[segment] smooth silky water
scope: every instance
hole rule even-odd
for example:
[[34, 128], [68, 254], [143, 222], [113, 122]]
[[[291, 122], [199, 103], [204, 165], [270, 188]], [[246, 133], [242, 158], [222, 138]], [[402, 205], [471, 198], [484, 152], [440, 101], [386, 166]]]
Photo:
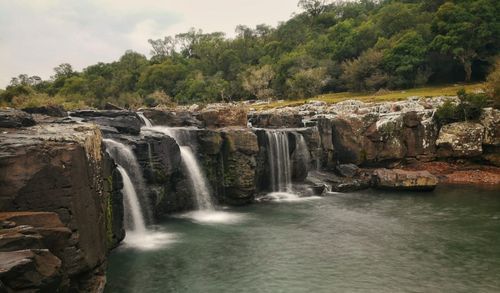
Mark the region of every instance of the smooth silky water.
[[153, 250], [143, 250], [121, 247], [114, 251], [109, 260], [107, 292], [500, 292], [500, 190], [465, 187], [440, 187], [432, 193], [395, 193], [369, 190], [357, 193], [331, 195], [323, 198], [263, 203], [229, 210], [240, 216], [239, 220], [226, 223], [202, 224], [187, 218], [173, 217], [165, 220], [160, 226], [177, 236], [175, 241]]

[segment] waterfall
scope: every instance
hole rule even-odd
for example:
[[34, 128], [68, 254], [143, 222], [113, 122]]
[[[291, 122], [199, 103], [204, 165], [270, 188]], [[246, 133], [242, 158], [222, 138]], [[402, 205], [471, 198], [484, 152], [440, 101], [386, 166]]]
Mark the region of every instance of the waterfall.
[[146, 118], [142, 112], [137, 112], [138, 115], [144, 123], [146, 127], [152, 127], [152, 125], [151, 121], [147, 118]]
[[121, 175], [123, 179], [123, 188], [122, 190], [125, 200], [124, 204], [125, 208], [125, 223], [127, 230], [129, 230], [138, 233], [145, 233], [146, 229], [144, 219], [139, 202], [136, 191], [132, 182], [126, 170], [121, 166], [117, 164], [117, 168]]
[[272, 191], [279, 192], [289, 192], [292, 190], [291, 177], [291, 169], [289, 148], [288, 135], [286, 131], [272, 130], [266, 130], [266, 134], [268, 139], [268, 157], [271, 179], [271, 185]]
[[311, 156], [306, 142], [302, 134], [298, 133], [295, 134], [296, 140], [296, 145], [295, 152], [302, 158], [307, 162], [308, 169], [310, 168], [311, 162]]
[[215, 209], [208, 182], [190, 145], [190, 137], [187, 129], [180, 129], [158, 126], [148, 128], [151, 130], [163, 133], [175, 139], [180, 148], [183, 167], [191, 184], [192, 191], [196, 202], [196, 206], [198, 210], [213, 210]]
[[152, 223], [152, 214], [151, 207], [140, 166], [131, 148], [123, 144], [112, 139], [103, 139], [106, 146], [108, 152], [118, 165], [127, 171], [127, 175], [131, 180], [134, 187], [135, 192], [143, 195], [139, 203], [142, 208], [141, 210], [144, 211], [148, 223]]

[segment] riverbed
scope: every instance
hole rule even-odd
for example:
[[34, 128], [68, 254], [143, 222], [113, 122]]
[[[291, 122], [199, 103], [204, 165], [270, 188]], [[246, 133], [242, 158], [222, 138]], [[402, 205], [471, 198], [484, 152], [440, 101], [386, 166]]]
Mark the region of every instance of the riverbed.
[[161, 235], [162, 241], [144, 246], [125, 243], [110, 255], [108, 267], [106, 292], [367, 292], [500, 292], [500, 189], [496, 188], [442, 186], [430, 193], [402, 193], [370, 190], [345, 194], [338, 193], [320, 198], [316, 197], [300, 199], [280, 200], [241, 207], [224, 209], [214, 216], [187, 214], [169, 217], [156, 226], [156, 235]]

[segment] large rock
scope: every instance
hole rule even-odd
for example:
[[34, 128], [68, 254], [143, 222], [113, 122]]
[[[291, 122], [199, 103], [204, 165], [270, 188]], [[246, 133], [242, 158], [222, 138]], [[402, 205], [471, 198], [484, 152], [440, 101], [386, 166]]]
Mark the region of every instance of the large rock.
[[272, 113], [256, 113], [249, 115], [248, 119], [253, 127], [264, 128], [299, 128], [304, 126], [303, 119], [302, 115], [295, 113], [282, 113], [278, 112]]
[[8, 252], [0, 252], [0, 281], [8, 288], [6, 292], [16, 292], [20, 291], [27, 292], [57, 292], [62, 283], [61, 270], [61, 260], [48, 251], [42, 249], [40, 250], [24, 250]]
[[259, 150], [257, 137], [252, 131], [248, 130], [229, 129], [222, 132], [224, 140], [223, 149], [223, 185], [225, 201], [232, 204], [240, 204], [247, 203], [253, 200], [256, 190], [256, 166], [257, 168], [256, 156]]
[[228, 126], [247, 127], [247, 113], [246, 109], [241, 106], [232, 106], [226, 105], [224, 106], [216, 106], [208, 107], [202, 110], [197, 116], [198, 120], [202, 122], [204, 127], [211, 128], [230, 127]]
[[24, 111], [31, 114], [40, 114], [55, 117], [65, 117], [69, 114], [65, 111], [64, 107], [60, 105], [46, 105], [48, 106], [32, 107], [24, 108], [23, 111]]
[[148, 118], [148, 119], [152, 121], [153, 125], [158, 125], [174, 127], [199, 126], [203, 125], [191, 112], [187, 111], [179, 111], [159, 110], [149, 109], [143, 111], [144, 116]]
[[[70, 238], [60, 254], [63, 268], [71, 287], [79, 287], [83, 279], [93, 279], [95, 271], [104, 266], [108, 250], [124, 237], [113, 233], [123, 230], [119, 216], [123, 206], [121, 200], [113, 198], [114, 185], [112, 172], [114, 168], [113, 162], [104, 152], [101, 133], [97, 127], [89, 124], [61, 125], [47, 124], [24, 129], [22, 133], [0, 132], [0, 210], [16, 212], [29, 210], [56, 213], [63, 225], [71, 231]], [[46, 235], [58, 248], [56, 233], [44, 234], [43, 229], [60, 229], [60, 227], [41, 228], [35, 227], [42, 236]], [[39, 217], [38, 223], [51, 223]], [[19, 217], [11, 221], [20, 221]], [[116, 224], [122, 227], [112, 227]]]
[[496, 146], [496, 147], [500, 146], [500, 110], [491, 108], [483, 109], [480, 119], [480, 123], [485, 127], [485, 132], [483, 142], [484, 145]]
[[30, 114], [19, 110], [13, 109], [0, 109], [0, 128], [9, 128], [26, 127], [35, 125], [36, 123]]
[[115, 110], [104, 110], [100, 111], [96, 110], [82, 110], [78, 111], [70, 112], [70, 116], [80, 118], [84, 122], [92, 122], [102, 127], [101, 130], [104, 132], [115, 132], [109, 129], [109, 127], [116, 129], [119, 133], [138, 135], [140, 131], [142, 124], [140, 117], [136, 113], [131, 111]]
[[373, 174], [373, 183], [376, 188], [395, 190], [422, 191], [429, 191], [434, 189], [438, 183], [438, 178], [427, 171], [408, 171], [396, 169], [391, 170], [387, 169], [376, 169]]
[[438, 138], [436, 144], [438, 148], [437, 153], [439, 157], [472, 157], [481, 155], [483, 151], [482, 145], [484, 136], [484, 128], [481, 124], [469, 122], [459, 122], [445, 125], [440, 129]]

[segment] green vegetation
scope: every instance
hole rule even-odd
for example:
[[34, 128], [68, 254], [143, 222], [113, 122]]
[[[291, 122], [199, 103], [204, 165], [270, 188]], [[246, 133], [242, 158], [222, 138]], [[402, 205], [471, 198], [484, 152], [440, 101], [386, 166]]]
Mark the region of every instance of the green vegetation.
[[446, 124], [455, 122], [475, 120], [479, 118], [482, 112], [482, 110], [488, 103], [488, 97], [484, 94], [480, 94], [468, 93], [462, 88], [457, 94], [460, 101], [456, 104], [450, 101], [446, 101], [442, 106], [438, 108], [436, 112], [435, 117], [440, 124]]
[[[401, 90], [439, 84], [475, 81], [484, 81], [493, 66], [500, 47], [500, 2], [495, 0], [370, 0], [348, 1], [300, 0], [297, 4], [303, 11], [275, 28], [263, 24], [252, 28], [241, 25], [236, 28], [236, 38], [227, 38], [221, 32], [207, 33], [193, 29], [185, 33], [149, 41], [151, 48], [151, 58], [129, 50], [116, 62], [91, 65], [80, 72], [75, 71], [70, 64], [59, 64], [50, 80], [24, 74], [15, 77], [5, 91], [0, 91], [0, 105], [19, 107], [44, 104], [62, 104], [67, 108], [102, 107], [108, 102], [131, 108], [173, 103], [198, 103], [255, 99], [304, 99], [320, 95], [320, 99], [336, 101], [340, 92], [367, 92], [390, 93], [386, 95], [372, 95], [376, 98], [399, 99]], [[489, 92], [498, 97], [498, 66], [488, 80], [494, 89]]]

